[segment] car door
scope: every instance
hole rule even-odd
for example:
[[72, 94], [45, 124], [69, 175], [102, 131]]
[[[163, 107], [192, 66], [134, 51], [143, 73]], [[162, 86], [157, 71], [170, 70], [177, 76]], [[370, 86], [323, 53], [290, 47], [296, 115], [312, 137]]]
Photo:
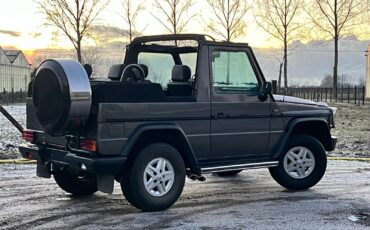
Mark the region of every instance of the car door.
[[269, 139], [270, 121], [270, 98], [265, 101], [261, 101], [258, 97], [258, 93], [264, 81], [258, 67], [251, 49], [247, 47], [223, 47], [214, 46], [209, 49], [210, 64], [211, 100], [211, 156], [214, 158], [230, 158], [241, 157], [262, 156], [266, 153]]

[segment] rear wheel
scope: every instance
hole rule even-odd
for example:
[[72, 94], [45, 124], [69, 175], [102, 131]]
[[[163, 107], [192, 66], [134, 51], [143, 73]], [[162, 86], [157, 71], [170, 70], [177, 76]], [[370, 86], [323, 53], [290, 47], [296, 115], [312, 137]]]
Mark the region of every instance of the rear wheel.
[[269, 169], [270, 173], [275, 180], [277, 182], [285, 188], [297, 190], [307, 189], [313, 186], [319, 182], [323, 176], [326, 170], [327, 162], [325, 149], [318, 140], [311, 136], [305, 135], [297, 135], [292, 138], [287, 145], [283, 154], [281, 155], [278, 166]]
[[240, 173], [241, 172], [243, 171], [241, 170], [232, 170], [234, 171], [231, 171], [219, 172], [213, 174], [221, 177], [227, 177], [234, 176]]
[[121, 181], [121, 186], [123, 194], [130, 203], [136, 207], [144, 211], [158, 211], [166, 209], [172, 206], [178, 199], [182, 192], [185, 181], [186, 169], [182, 158], [179, 152], [173, 147], [165, 143], [154, 143], [143, 149], [128, 167], [123, 174]]
[[57, 172], [54, 174], [54, 178], [59, 187], [65, 191], [75, 196], [84, 196], [94, 194], [97, 190], [97, 185], [96, 178], [92, 175], [79, 176], [72, 173], [66, 170], [62, 170], [62, 171]]

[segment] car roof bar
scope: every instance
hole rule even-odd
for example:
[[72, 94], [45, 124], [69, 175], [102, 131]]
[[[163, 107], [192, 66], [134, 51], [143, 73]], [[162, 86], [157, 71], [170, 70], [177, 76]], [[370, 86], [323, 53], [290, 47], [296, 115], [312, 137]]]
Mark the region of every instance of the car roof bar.
[[163, 35], [145, 36], [139, 37], [134, 39], [132, 43], [133, 44], [143, 43], [160, 41], [185, 40], [192, 40], [200, 42], [201, 41], [206, 41], [208, 37], [209, 38], [214, 41], [216, 40], [212, 37], [208, 35], [198, 34], [169, 34], [167, 35]]

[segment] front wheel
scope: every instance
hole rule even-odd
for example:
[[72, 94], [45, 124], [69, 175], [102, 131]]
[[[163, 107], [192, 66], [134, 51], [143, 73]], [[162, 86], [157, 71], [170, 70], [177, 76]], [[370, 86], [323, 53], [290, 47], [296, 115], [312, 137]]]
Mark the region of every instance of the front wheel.
[[292, 137], [288, 143], [283, 154], [281, 155], [278, 166], [269, 169], [270, 173], [277, 183], [288, 189], [299, 190], [307, 189], [313, 186], [319, 182], [323, 176], [326, 170], [327, 162], [325, 149], [318, 140], [311, 136], [305, 135], [298, 135]]
[[144, 211], [159, 211], [164, 210], [172, 206], [178, 199], [182, 192], [185, 181], [186, 170], [183, 159], [177, 149], [165, 143], [154, 143], [143, 149], [124, 172], [121, 181], [121, 188], [124, 195], [129, 202], [136, 207]]

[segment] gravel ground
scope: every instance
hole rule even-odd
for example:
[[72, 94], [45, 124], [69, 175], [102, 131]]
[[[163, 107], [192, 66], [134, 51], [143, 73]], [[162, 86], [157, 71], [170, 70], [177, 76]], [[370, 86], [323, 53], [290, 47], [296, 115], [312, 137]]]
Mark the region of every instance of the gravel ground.
[[0, 229], [131, 229], [255, 229], [370, 229], [370, 163], [351, 161], [329, 161], [327, 172], [321, 182], [310, 190], [296, 192], [288, 191], [275, 183], [266, 169], [247, 170], [235, 177], [222, 178], [209, 175], [205, 182], [186, 181], [186, 185], [182, 195], [172, 208], [166, 211], [153, 213], [147, 213], [141, 212], [129, 204], [123, 197], [118, 184], [115, 185], [114, 193], [110, 195], [99, 193], [92, 196], [78, 199], [67, 194], [57, 187], [53, 179], [35, 178], [35, 165], [0, 165]]
[[[331, 132], [338, 137], [337, 149], [328, 155], [335, 156], [370, 157], [370, 105], [358, 106], [351, 104], [338, 103], [330, 105], [338, 108], [336, 119], [336, 128]], [[1, 113], [0, 115], [0, 124], [2, 124], [0, 128], [0, 159], [15, 158], [20, 158], [17, 147], [22, 141], [20, 134], [6, 119]], [[25, 105], [14, 105], [10, 106], [4, 106], [15, 118], [15, 119], [19, 121], [21, 125], [25, 126], [26, 122], [26, 116]]]

